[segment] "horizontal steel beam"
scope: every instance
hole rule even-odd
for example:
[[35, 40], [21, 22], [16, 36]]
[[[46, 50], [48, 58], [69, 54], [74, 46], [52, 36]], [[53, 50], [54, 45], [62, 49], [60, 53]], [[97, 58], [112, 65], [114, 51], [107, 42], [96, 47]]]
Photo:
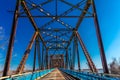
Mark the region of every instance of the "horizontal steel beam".
[[[48, 3], [54, 1], [52, 0], [48, 0], [34, 7], [30, 8], [29, 7], [29, 11], [33, 10], [40, 6], [42, 6]], [[24, 11], [20, 13], [19, 12], [19, 16], [25, 13], [25, 11]], [[34, 6], [35, 3], [32, 2]], [[30, 0], [30, 2], [31, 2], [31, 1]], [[28, 3], [28, 2], [27, 1], [27, 3]], [[21, 10], [22, 10], [22, 9], [21, 8]], [[11, 12], [11, 11], [10, 10], [10, 12]]]
[[[77, 31], [84, 18], [84, 17], [86, 14], [91, 4], [91, 0], [87, 0], [86, 4], [84, 8], [84, 9], [80, 15], [79, 19], [76, 25], [75, 30]], [[68, 48], [74, 36], [74, 31], [71, 36], [68, 44], [67, 47]]]
[[[64, 3], [77, 9], [81, 11], [83, 11], [85, 10], [79, 7], [77, 6], [79, 5], [74, 5], [64, 0], [59, 0]], [[86, 13], [91, 15], [93, 14], [87, 11], [86, 12]], [[84, 2], [86, 0], [81, 1]], [[82, 4], [83, 4], [83, 3], [82, 2]]]
[[39, 28], [39, 29], [41, 32], [44, 31], [56, 31], [54, 32], [63, 31], [73, 31], [73, 29], [60, 28], [55, 28], [57, 29], [54, 28], [42, 29]]
[[[81, 16], [45, 16], [39, 15], [41, 16], [32, 16], [30, 17], [37, 18], [57, 18], [55, 19], [60, 18], [79, 18]], [[29, 16], [25, 16], [21, 15], [23, 16], [19, 16], [19, 18], [27, 18]], [[84, 16], [84, 18], [90, 18], [94, 16], [92, 16]]]
[[48, 46], [48, 49], [57, 49], [55, 50], [60, 49], [67, 49], [64, 47], [53, 47], [49, 48]]
[[68, 43], [70, 41], [43, 41], [46, 43]]

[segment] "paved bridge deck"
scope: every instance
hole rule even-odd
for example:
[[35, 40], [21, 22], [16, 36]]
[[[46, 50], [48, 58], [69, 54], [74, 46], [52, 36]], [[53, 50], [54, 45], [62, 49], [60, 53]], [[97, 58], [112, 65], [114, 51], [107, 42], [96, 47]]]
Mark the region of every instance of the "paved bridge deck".
[[77, 80], [68, 75], [64, 73], [63, 73], [57, 69], [55, 69], [55, 70], [43, 77], [37, 80]]

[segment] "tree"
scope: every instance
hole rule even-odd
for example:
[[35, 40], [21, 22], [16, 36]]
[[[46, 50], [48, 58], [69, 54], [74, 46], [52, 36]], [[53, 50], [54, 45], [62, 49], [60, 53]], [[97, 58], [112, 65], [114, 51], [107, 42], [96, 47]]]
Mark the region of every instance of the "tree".
[[110, 64], [110, 70], [112, 74], [120, 74], [120, 59], [118, 62], [116, 58], [114, 58], [112, 62]]

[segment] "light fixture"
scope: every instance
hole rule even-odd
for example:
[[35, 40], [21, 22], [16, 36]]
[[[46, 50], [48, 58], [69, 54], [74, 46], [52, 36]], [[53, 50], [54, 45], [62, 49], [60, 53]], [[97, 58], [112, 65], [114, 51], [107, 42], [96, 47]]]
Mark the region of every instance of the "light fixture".
[[50, 27], [47, 29], [52, 29]]
[[68, 24], [65, 25], [68, 26]]
[[40, 9], [41, 12], [43, 12], [43, 9]]
[[52, 18], [55, 19], [55, 17]]
[[51, 16], [49, 15], [51, 14], [47, 13], [48, 16]]
[[64, 22], [61, 23], [64, 24]]
[[49, 33], [46, 34], [49, 35]]
[[58, 18], [57, 21], [60, 21]]
[[31, 5], [34, 7], [37, 5], [33, 4]]
[[43, 33], [45, 33], [44, 31]]

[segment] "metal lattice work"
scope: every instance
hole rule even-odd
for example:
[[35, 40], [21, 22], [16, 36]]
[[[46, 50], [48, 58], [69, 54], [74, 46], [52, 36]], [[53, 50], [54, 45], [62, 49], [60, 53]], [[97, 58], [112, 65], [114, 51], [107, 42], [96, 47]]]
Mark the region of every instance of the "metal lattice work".
[[[33, 44], [35, 41], [35, 46], [34, 59], [33, 71], [35, 71], [36, 58], [35, 56], [38, 55], [38, 57], [39, 69], [46, 69], [51, 68], [50, 65], [51, 62], [49, 61], [51, 60], [50, 56], [53, 55], [51, 56], [58, 54], [64, 54], [64, 68], [68, 69], [69, 68], [73, 70], [74, 70], [75, 66], [75, 61], [74, 59], [77, 54], [78, 65], [79, 71], [81, 70], [80, 67], [80, 62], [78, 44], [79, 46], [78, 42], [79, 42], [85, 55], [91, 71], [93, 72], [97, 72], [97, 69], [88, 52], [86, 47], [81, 38], [78, 32], [78, 30], [84, 18], [88, 18], [86, 19], [92, 18], [94, 19], [95, 27], [99, 45], [102, 62], [104, 73], [109, 73], [108, 71], [107, 64], [106, 60], [103, 46], [100, 31], [97, 16], [94, 1], [92, 0], [78, 0], [74, 2], [72, 1], [74, 0], [40, 0], [40, 5], [37, 0], [37, 4], [35, 0], [17, 0], [16, 7], [14, 14], [14, 16], [11, 34], [10, 37], [9, 43], [6, 60], [4, 69], [3, 76], [4, 76], [8, 75], [9, 67], [10, 67], [10, 63], [12, 52], [12, 47], [14, 43], [14, 39], [17, 25], [17, 22], [19, 22], [18, 18], [25, 19], [23, 18], [28, 18], [30, 23], [31, 23], [35, 31], [33, 36], [25, 51], [22, 59], [16, 71], [16, 73], [22, 73], [24, 70], [25, 64], [28, 57]], [[75, 46], [73, 46], [73, 48], [74, 52], [72, 53], [69, 52], [69, 48], [72, 42], [73, 42]], [[42, 48], [42, 52], [40, 55], [40, 48]], [[47, 7], [49, 6], [47, 5], [53, 5], [51, 6]], [[42, 43], [42, 46], [39, 44]], [[39, 61], [42, 60], [41, 63]], [[61, 6], [64, 5], [64, 7]], [[71, 56], [72, 54], [72, 58]]]

